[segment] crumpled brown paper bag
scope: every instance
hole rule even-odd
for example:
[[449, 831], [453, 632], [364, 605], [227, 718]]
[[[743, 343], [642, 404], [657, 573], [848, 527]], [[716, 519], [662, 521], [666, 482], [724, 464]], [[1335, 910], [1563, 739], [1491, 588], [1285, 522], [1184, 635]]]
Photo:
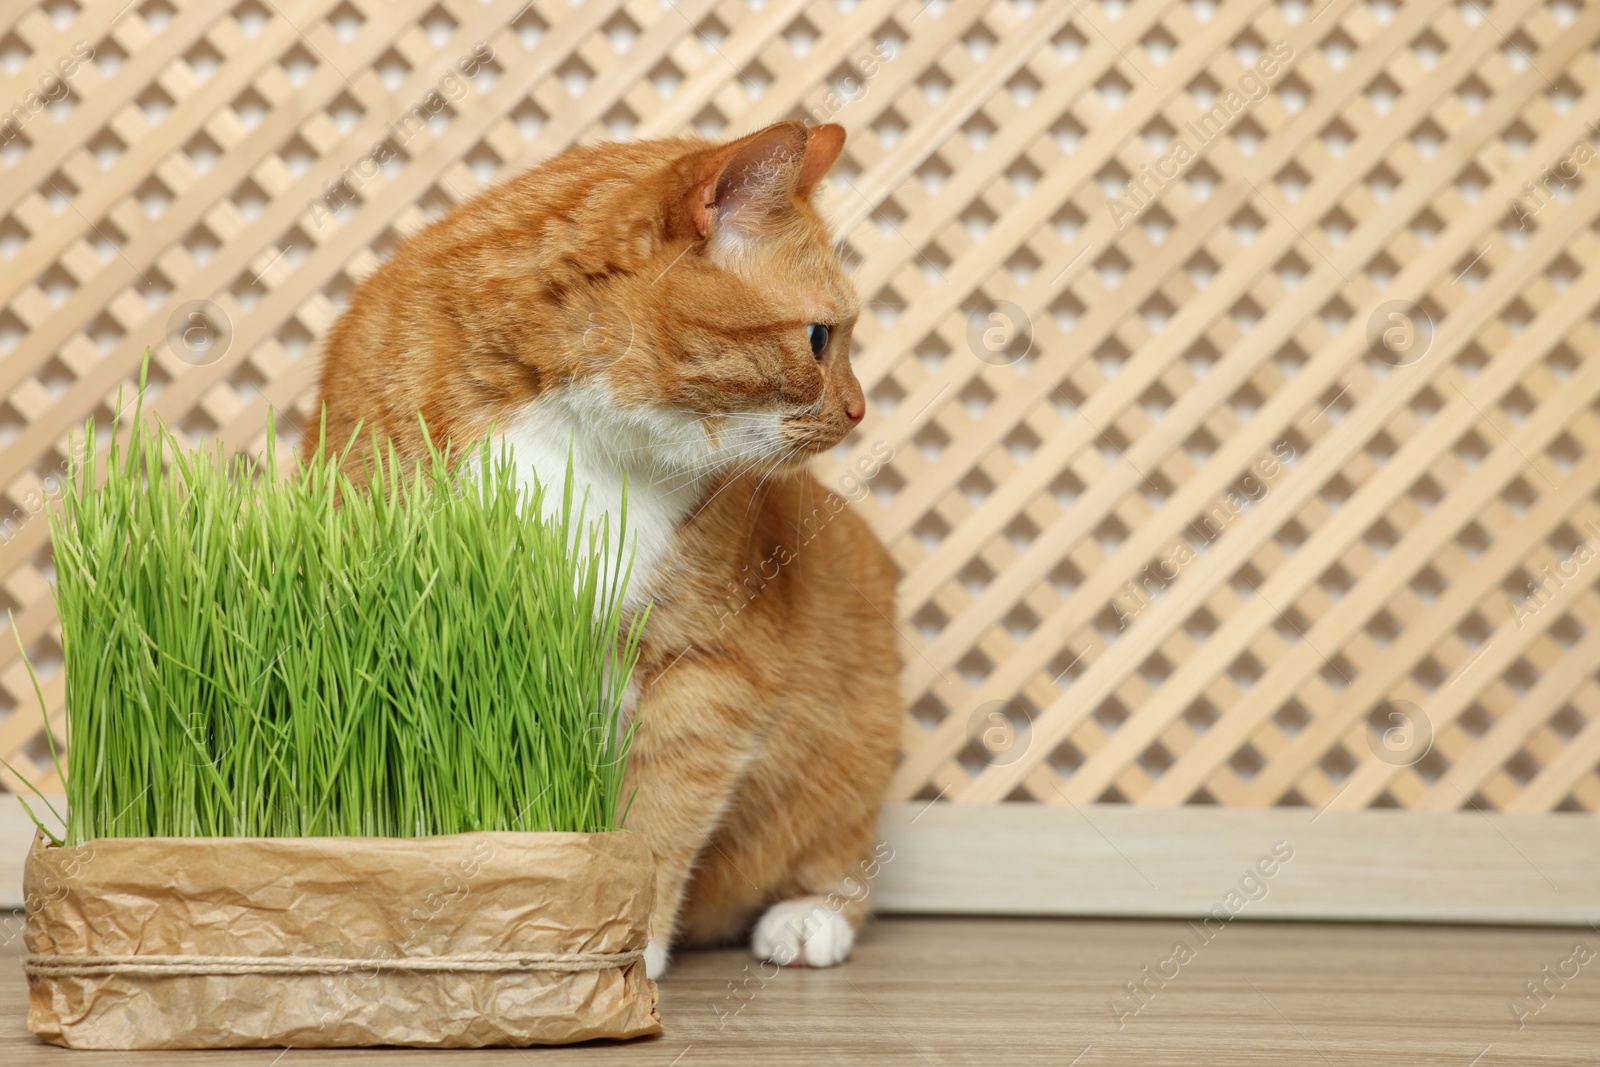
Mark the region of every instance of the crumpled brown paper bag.
[[[505, 833], [411, 838], [192, 838], [104, 839], [60, 849], [37, 837], [25, 867], [27, 961], [44, 968], [83, 967], [73, 956], [336, 957], [337, 973], [37, 973], [30, 975], [29, 1029], [48, 1042], [84, 1050], [395, 1045], [442, 1048], [563, 1043], [659, 1033], [656, 990], [639, 955], [647, 943], [654, 873], [649, 849], [633, 834]], [[464, 955], [486, 958], [517, 970], [387, 970], [381, 961]], [[561, 966], [591, 969], [544, 969], [521, 954], [561, 954]], [[228, 967], [206, 960], [184, 964], [212, 971]], [[282, 967], [279, 960], [235, 967]]]

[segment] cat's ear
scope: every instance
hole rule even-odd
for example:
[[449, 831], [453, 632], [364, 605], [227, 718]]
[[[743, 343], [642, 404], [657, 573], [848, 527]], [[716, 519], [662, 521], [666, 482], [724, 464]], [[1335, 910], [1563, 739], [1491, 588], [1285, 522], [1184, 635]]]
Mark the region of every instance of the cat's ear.
[[807, 128], [807, 139], [796, 192], [800, 197], [809, 197], [820, 180], [826, 175], [842, 152], [846, 135], [844, 128], [836, 123]]
[[729, 229], [754, 236], [793, 203], [807, 156], [808, 141], [805, 127], [799, 122], [782, 122], [731, 143], [710, 157], [703, 176], [692, 193], [690, 216], [701, 238], [709, 236], [713, 227], [719, 230]]

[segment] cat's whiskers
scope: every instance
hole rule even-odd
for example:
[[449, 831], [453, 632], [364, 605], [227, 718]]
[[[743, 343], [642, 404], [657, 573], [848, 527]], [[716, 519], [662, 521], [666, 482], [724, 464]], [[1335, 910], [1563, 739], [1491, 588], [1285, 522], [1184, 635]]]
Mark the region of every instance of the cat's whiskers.
[[[712, 466], [726, 463], [741, 456], [749, 456], [759, 462], [784, 449], [787, 444], [786, 418], [778, 412], [764, 413], [718, 413], [701, 417], [700, 424], [713, 451], [707, 462]], [[731, 417], [742, 419], [752, 425], [728, 427], [713, 425], [713, 421]]]
[[[746, 460], [762, 461], [776, 447], [782, 447], [774, 414], [705, 412], [678, 408], [672, 414], [689, 417], [673, 427], [671, 423], [650, 422], [645, 412], [631, 410], [619, 424], [613, 424], [613, 434], [598, 447], [613, 467], [632, 472], [637, 482], [654, 484], [658, 490], [673, 496], [683, 492], [710, 474]], [[733, 426], [717, 425], [713, 420], [740, 419]], [[663, 425], [672, 431], [662, 436]]]
[[727, 476], [722, 485], [701, 504], [690, 517], [688, 521], [692, 521], [696, 517], [730, 486], [754, 469], [755, 465], [771, 457], [764, 455], [758, 455], [747, 462], [734, 472]]
[[762, 488], [770, 477], [784, 466], [794, 456], [798, 446], [790, 446], [782, 452], [775, 456], [761, 477], [752, 493], [745, 512], [747, 518], [756, 501], [760, 496]]
[[[747, 450], [730, 450], [713, 456], [694, 473], [694, 478], [721, 469], [735, 468], [735, 476], [749, 472], [755, 465], [765, 462], [781, 445], [774, 443], [764, 447]], [[770, 437], [763, 440], [770, 441]]]
[[713, 452], [702, 462], [680, 471], [680, 488], [716, 470], [729, 470], [726, 483], [719, 489], [718, 494], [730, 483], [766, 464], [776, 461], [775, 470], [795, 449], [787, 442], [782, 424], [773, 413], [747, 416], [763, 424], [753, 428], [744, 427], [716, 432], [708, 431], [708, 442], [715, 446]]
[[696, 464], [678, 469], [672, 473], [671, 491], [677, 492], [718, 471], [750, 461], [759, 460], [762, 456], [761, 452], [752, 457], [747, 453], [730, 450], [716, 454]]
[[[670, 489], [675, 492], [688, 486], [708, 474], [731, 465], [727, 452], [720, 452], [694, 465], [677, 471], [678, 481]], [[758, 453], [747, 461], [751, 463], [759, 461], [765, 453]], [[734, 463], [739, 462], [736, 453]]]
[[700, 419], [699, 426], [709, 443], [715, 450], [725, 442], [740, 441], [763, 437], [772, 438], [781, 434], [781, 421], [772, 414], [747, 418], [744, 425], [725, 426], [708, 418]]
[[775, 428], [775, 421], [770, 419], [755, 425], [730, 428], [718, 428], [712, 427], [707, 429], [708, 438], [759, 435], [765, 433], [770, 435], [771, 431]]
[[823, 382], [822, 390], [817, 399], [814, 403], [800, 410], [797, 414], [805, 416], [814, 417], [819, 416], [823, 410], [826, 399], [828, 382], [824, 377]]
[[752, 412], [703, 412], [685, 408], [686, 413], [701, 416], [705, 419], [729, 419], [766, 420], [772, 418], [774, 413]]
[[[742, 430], [725, 432], [717, 436], [719, 441], [754, 439], [771, 436], [767, 431], [754, 429], [740, 429]], [[625, 456], [643, 452], [657, 454], [661, 451], [657, 442], [625, 448], [613, 448], [609, 450], [610, 455], [617, 457]], [[713, 460], [725, 457], [723, 452], [719, 451], [713, 455]]]

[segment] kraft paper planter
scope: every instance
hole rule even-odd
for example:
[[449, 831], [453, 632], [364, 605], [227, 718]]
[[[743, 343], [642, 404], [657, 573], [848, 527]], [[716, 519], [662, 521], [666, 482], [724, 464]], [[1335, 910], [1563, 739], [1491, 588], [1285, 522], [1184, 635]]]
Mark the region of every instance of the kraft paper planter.
[[117, 838], [61, 849], [37, 837], [25, 867], [29, 1029], [47, 1042], [79, 1049], [406, 1046], [440, 1048], [554, 1044], [659, 1033], [656, 988], [642, 962], [654, 887], [648, 848], [630, 833], [496, 833], [413, 838]]

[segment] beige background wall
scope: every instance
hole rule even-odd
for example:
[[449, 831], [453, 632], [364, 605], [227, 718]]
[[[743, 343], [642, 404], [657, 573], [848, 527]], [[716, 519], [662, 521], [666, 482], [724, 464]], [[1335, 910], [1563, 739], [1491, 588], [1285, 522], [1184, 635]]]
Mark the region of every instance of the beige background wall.
[[[44, 506], [67, 454], [66, 432], [108, 405], [151, 345], [161, 414], [187, 431], [259, 448], [268, 404], [304, 420], [320, 339], [351, 289], [397, 242], [482, 186], [582, 141], [683, 133], [736, 134], [788, 116], [844, 122], [851, 137], [825, 198], [868, 305], [854, 359], [873, 403], [866, 424], [831, 463], [830, 479], [892, 447], [859, 503], [900, 560], [908, 706], [896, 799], [999, 803], [1591, 811], [1600, 806], [1600, 417], [1600, 184], [1588, 142], [1600, 117], [1600, 9], [1571, 3], [1185, 2], [617, 2], [418, 0], [59, 0], [15, 7], [0, 31], [0, 107], [11, 109], [0, 190], [0, 600], [60, 709]], [[9, 623], [0, 639], [0, 752], [46, 779], [38, 714]], [[353, 172], [358, 193], [330, 200], [331, 182]]]

